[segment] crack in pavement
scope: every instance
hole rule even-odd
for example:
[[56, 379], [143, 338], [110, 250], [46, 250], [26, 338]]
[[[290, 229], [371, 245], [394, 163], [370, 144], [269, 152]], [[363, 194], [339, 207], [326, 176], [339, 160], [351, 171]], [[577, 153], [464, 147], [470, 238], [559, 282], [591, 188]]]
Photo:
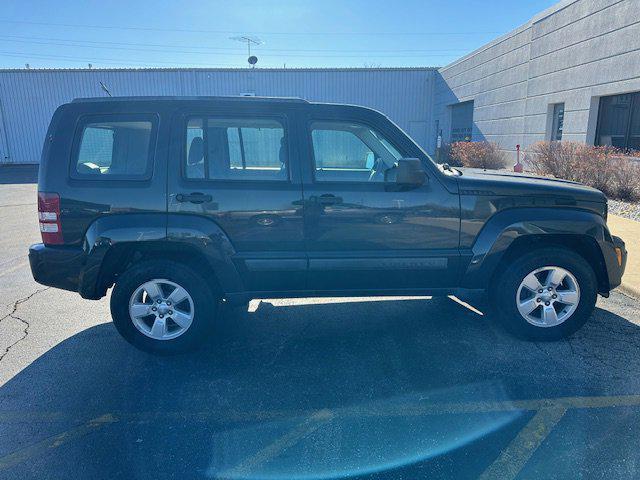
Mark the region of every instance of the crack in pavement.
[[33, 292], [27, 296], [23, 298], [16, 300], [13, 304], [11, 312], [1, 318], [0, 319], [0, 323], [8, 318], [12, 318], [21, 322], [24, 326], [23, 331], [23, 335], [13, 343], [7, 346], [4, 350], [0, 355], [0, 362], [4, 358], [13, 347], [23, 340], [28, 336], [28, 330], [30, 326], [29, 322], [20, 317], [16, 315], [16, 313], [18, 306], [28, 301], [36, 295], [49, 289], [51, 287], [44, 287], [46, 288], [39, 289]]

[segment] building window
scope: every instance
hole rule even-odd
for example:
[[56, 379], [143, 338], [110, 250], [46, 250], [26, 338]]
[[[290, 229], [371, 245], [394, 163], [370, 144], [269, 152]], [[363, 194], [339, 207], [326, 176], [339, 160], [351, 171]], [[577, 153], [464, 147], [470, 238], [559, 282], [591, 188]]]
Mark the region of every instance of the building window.
[[596, 140], [596, 144], [612, 146], [625, 150], [640, 150], [640, 92], [603, 97], [600, 100]]
[[474, 103], [473, 101], [468, 101], [451, 106], [451, 125], [450, 142], [468, 141], [472, 140], [473, 119]]
[[562, 141], [565, 106], [564, 102], [553, 105], [553, 118], [551, 136], [551, 141]]

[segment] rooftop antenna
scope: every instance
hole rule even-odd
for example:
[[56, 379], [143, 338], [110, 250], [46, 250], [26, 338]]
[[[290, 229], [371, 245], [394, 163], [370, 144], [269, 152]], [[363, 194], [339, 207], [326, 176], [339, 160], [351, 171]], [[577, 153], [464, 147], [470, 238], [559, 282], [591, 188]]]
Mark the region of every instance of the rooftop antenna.
[[256, 56], [251, 56], [251, 45], [261, 45], [265, 43], [259, 38], [252, 36], [247, 36], [243, 35], [239, 36], [229, 37], [230, 40], [238, 41], [247, 44], [248, 52], [248, 63], [254, 68], [258, 60]]
[[112, 97], [112, 95], [106, 85], [101, 81], [99, 82], [101, 89], [105, 92], [106, 92], [109, 97]]

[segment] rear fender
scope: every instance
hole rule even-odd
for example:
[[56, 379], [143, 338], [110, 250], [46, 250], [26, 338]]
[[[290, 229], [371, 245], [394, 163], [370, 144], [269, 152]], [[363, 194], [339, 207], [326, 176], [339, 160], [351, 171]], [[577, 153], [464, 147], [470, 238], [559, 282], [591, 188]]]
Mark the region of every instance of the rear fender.
[[108, 286], [101, 277], [105, 275], [104, 266], [106, 256], [118, 250], [127, 251], [129, 248], [150, 251], [176, 250], [193, 251], [200, 255], [214, 273], [217, 284], [225, 293], [242, 291], [243, 287], [240, 277], [231, 259], [235, 251], [225, 233], [211, 220], [185, 215], [172, 215], [169, 224], [166, 214], [145, 214], [110, 215], [102, 217], [94, 221], [86, 231], [83, 243], [85, 265], [79, 277], [79, 292], [85, 298], [101, 298]]

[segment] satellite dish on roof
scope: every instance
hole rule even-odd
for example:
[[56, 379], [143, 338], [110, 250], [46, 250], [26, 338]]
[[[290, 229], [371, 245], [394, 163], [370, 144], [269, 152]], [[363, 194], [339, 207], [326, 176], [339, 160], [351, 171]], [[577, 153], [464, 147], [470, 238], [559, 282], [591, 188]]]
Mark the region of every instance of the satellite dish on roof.
[[251, 55], [251, 45], [262, 45], [264, 42], [260, 39], [256, 37], [250, 36], [236, 36], [234, 37], [228, 37], [232, 40], [241, 42], [246, 43], [248, 52], [248, 63], [254, 67], [258, 60], [256, 56]]

